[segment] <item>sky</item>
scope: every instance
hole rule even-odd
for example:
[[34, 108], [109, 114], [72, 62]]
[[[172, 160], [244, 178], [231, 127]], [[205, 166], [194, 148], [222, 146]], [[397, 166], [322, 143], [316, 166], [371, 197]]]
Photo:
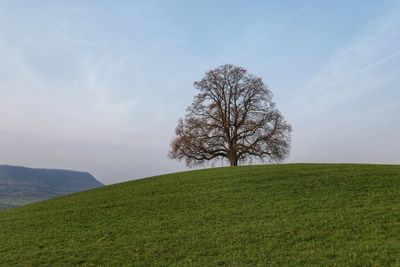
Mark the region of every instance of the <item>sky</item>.
[[278, 108], [293, 127], [291, 153], [286, 162], [340, 162], [400, 164], [400, 1], [389, 0], [285, 1], [89, 1], [28, 1], [0, 0], [0, 164], [19, 165], [33, 167], [70, 169], [88, 171], [106, 185], [148, 176], [185, 170], [185, 164], [166, 158], [178, 119], [183, 117], [196, 92], [192, 83], [201, 79], [207, 70], [229, 63], [244, 67], [251, 73], [262, 78], [272, 91]]

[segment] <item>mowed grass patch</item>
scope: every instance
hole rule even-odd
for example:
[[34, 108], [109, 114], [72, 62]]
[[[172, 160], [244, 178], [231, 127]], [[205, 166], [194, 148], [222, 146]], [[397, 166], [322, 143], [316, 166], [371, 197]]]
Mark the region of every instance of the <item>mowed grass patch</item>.
[[379, 266], [400, 265], [400, 166], [328, 164], [287, 164], [208, 169], [166, 175], [113, 185], [18, 208], [0, 212], [0, 263], [4, 266], [76, 266], [214, 266], [218, 265], [237, 266]]

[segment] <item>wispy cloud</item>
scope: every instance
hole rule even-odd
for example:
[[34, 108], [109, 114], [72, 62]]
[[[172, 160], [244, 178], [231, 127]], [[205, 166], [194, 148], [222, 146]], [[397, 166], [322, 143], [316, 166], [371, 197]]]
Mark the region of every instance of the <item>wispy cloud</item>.
[[[346, 42], [354, 32], [346, 32], [345, 23], [352, 23], [351, 12], [363, 9], [354, 29], [364, 23], [381, 3], [361, 5], [338, 1], [329, 6], [320, 1], [285, 4], [262, 1], [251, 4], [225, 1], [182, 2], [178, 1], [134, 2], [72, 2], [0, 1], [0, 148], [0, 162], [41, 167], [66, 167], [93, 171], [104, 183], [182, 169], [184, 165], [169, 161], [166, 157], [170, 139], [178, 118], [183, 116], [195, 93], [191, 83], [199, 79], [206, 70], [224, 63], [232, 63], [244, 66], [251, 72], [262, 77], [271, 86], [279, 106], [294, 127], [293, 161], [322, 160], [343, 160], [340, 148], [354, 146], [350, 159], [364, 161], [368, 146], [379, 152], [380, 160], [394, 161], [395, 156], [381, 157], [384, 150], [376, 148], [390, 143], [399, 148], [398, 116], [390, 116], [395, 112], [400, 112], [397, 104], [399, 77], [399, 6], [394, 7], [369, 24], [347, 45], [340, 37], [346, 36]], [[330, 60], [317, 72], [311, 72], [330, 55]], [[297, 91], [293, 90], [307, 77], [312, 77]], [[348, 21], [341, 20], [345, 10]], [[325, 25], [333, 32], [327, 35]], [[377, 142], [375, 136], [383, 137]]]
[[[138, 31], [141, 36], [132, 36], [121, 35], [106, 27], [101, 17], [95, 16], [96, 23], [80, 19], [75, 12], [88, 16], [86, 6], [76, 11], [72, 5], [62, 9], [56, 9], [54, 14], [46, 13], [41, 17], [23, 13], [15, 16], [6, 15], [1, 18], [0, 35], [0, 130], [1, 162], [5, 163], [49, 167], [61, 167], [80, 168], [91, 171], [104, 181], [133, 178], [178, 169], [177, 164], [172, 163], [166, 168], [168, 145], [179, 112], [173, 108], [165, 109], [169, 102], [177, 98], [168, 94], [174, 93], [178, 95], [183, 76], [170, 80], [168, 76], [180, 62], [174, 62], [173, 49], [156, 50], [162, 46], [162, 42], [149, 44], [135, 40], [149, 34], [142, 30]], [[158, 31], [160, 26], [166, 32], [168, 27], [156, 21], [152, 23], [147, 19], [129, 21], [132, 32], [146, 25], [148, 31]], [[108, 172], [103, 165], [112, 164]], [[155, 169], [152, 159], [159, 163]], [[114, 169], [115, 176], [107, 176]], [[107, 34], [112, 35], [113, 39], [107, 39]], [[12, 157], [16, 152], [20, 153], [18, 157]], [[123, 168], [116, 172], [123, 162]], [[146, 158], [145, 163], [139, 158]], [[188, 96], [190, 92], [181, 95]]]
[[[400, 45], [400, 4], [390, 7], [386, 14], [366, 25], [363, 31], [348, 45], [338, 50], [321, 70], [316, 73], [296, 94], [287, 106], [291, 116], [295, 122], [296, 135], [292, 160], [296, 161], [301, 159], [300, 151], [309, 150], [310, 160], [329, 161], [396, 162], [395, 151], [400, 149], [399, 135], [397, 131], [400, 118], [395, 114], [400, 114], [400, 91], [398, 86], [400, 82], [400, 53], [398, 49]], [[381, 148], [389, 146], [391, 150], [384, 150]]]
[[[400, 40], [400, 4], [390, 9], [386, 15], [374, 20], [365, 26], [363, 32], [347, 46], [341, 49], [334, 54], [324, 68], [318, 72], [304, 85], [299, 97], [293, 100], [298, 101], [309, 98], [316, 94], [321, 93], [326, 94], [332, 87], [341, 87], [340, 91], [346, 91], [348, 95], [356, 90], [349, 90], [345, 83], [354, 81], [356, 79], [372, 80], [372, 76], [364, 76], [369, 72], [375, 75], [381, 75], [380, 70], [384, 68], [390, 62], [399, 58], [400, 54], [398, 47]], [[364, 89], [357, 85], [359, 91]]]

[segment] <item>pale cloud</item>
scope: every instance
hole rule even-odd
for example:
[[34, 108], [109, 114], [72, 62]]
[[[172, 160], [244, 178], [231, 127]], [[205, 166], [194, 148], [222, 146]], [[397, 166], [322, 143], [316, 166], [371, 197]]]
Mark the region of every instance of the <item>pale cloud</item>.
[[[398, 105], [399, 63], [399, 5], [366, 25], [349, 43], [339, 42], [341, 46], [330, 46], [325, 44], [341, 36], [340, 32], [324, 41], [324, 31], [312, 17], [319, 16], [319, 20], [339, 19], [330, 12], [339, 2], [327, 7], [317, 0], [307, 4], [283, 5], [262, 1], [253, 5], [216, 2], [193, 2], [164, 1], [147, 3], [119, 2], [69, 2], [1, 1], [0, 7], [0, 163], [53, 168], [65, 168], [90, 171], [103, 182], [108, 183], [185, 169], [184, 165], [167, 159], [168, 147], [178, 118], [182, 117], [196, 92], [192, 85], [194, 80], [199, 80], [207, 69], [226, 63], [238, 64], [264, 79], [275, 93], [278, 106], [294, 128], [291, 161], [333, 161], [396, 162], [393, 148], [400, 149], [399, 117], [392, 115], [400, 112]], [[319, 53], [319, 60], [313, 60], [315, 48], [329, 47], [329, 51]], [[323, 67], [312, 73], [317, 65], [329, 57]], [[370, 14], [374, 5], [366, 5], [364, 12]], [[358, 5], [349, 7], [355, 11]], [[297, 90], [304, 80], [308, 81]]]
[[[400, 97], [400, 91], [398, 87], [400, 83], [399, 69], [400, 61], [400, 53], [398, 49], [400, 45], [400, 6], [396, 5], [381, 17], [368, 24], [363, 31], [347, 46], [338, 50], [327, 63], [325, 67], [319, 71], [303, 86], [290, 103], [286, 104], [290, 117], [295, 123], [295, 138], [291, 160], [296, 161], [370, 162], [391, 163], [399, 163], [395, 155], [400, 148], [400, 135], [398, 131], [400, 108], [398, 101]], [[305, 150], [309, 156], [304, 157]]]
[[[398, 48], [400, 37], [400, 13], [399, 8], [390, 11], [390, 14], [374, 21], [366, 26], [363, 33], [347, 47], [341, 49], [333, 56], [323, 69], [318, 72], [308, 83], [304, 85], [304, 89], [301, 93], [302, 95], [295, 101], [300, 101], [322, 92], [325, 96], [328, 91], [336, 87], [334, 93], [337, 94], [339, 86], [343, 87], [339, 90], [347, 91], [347, 94], [356, 92], [355, 90], [348, 90], [348, 86], [343, 86], [355, 79], [370, 81], [371, 77], [361, 76], [371, 71], [373, 75], [381, 75], [376, 69], [385, 67], [392, 60], [396, 60], [400, 55]], [[357, 92], [365, 92], [365, 87], [357, 86]], [[385, 82], [386, 80], [380, 78], [379, 82]]]
[[[198, 67], [192, 68], [193, 64], [185, 50], [186, 45], [174, 28], [159, 19], [163, 14], [163, 10], [156, 11], [152, 5], [134, 5], [127, 7], [117, 4], [113, 6], [115, 13], [102, 16], [101, 5], [95, 9], [88, 5], [53, 3], [45, 7], [47, 11], [29, 2], [28, 8], [18, 7], [18, 3], [6, 2], [0, 4], [0, 114], [0, 148], [0, 163], [5, 164], [25, 165], [34, 167], [65, 168], [90, 171], [103, 182], [108, 183], [184, 169], [183, 165], [169, 160], [166, 156], [177, 119], [181, 116], [193, 93], [191, 85]], [[18, 13], [6, 12], [18, 9]]]

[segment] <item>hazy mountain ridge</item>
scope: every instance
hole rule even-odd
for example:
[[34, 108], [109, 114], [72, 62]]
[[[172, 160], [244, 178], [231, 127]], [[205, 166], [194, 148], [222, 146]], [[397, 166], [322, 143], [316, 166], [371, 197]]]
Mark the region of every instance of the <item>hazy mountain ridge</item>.
[[8, 208], [34, 202], [85, 190], [102, 186], [103, 184], [98, 181], [89, 173], [76, 171], [51, 169], [37, 169], [24, 167], [4, 165], [0, 165], [0, 209]]

